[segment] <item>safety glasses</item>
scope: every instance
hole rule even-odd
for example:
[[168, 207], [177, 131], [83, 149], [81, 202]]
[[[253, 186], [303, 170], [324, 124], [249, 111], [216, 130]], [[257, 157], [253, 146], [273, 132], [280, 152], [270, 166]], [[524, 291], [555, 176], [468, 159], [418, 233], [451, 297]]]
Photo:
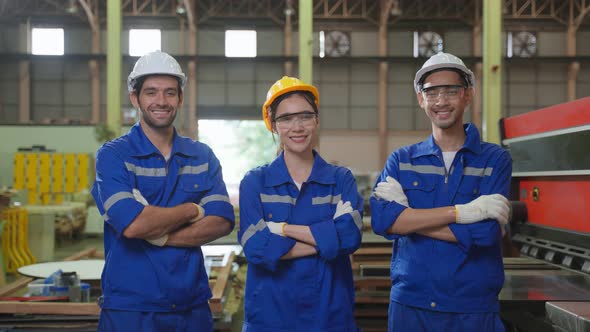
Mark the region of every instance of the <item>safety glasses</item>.
[[421, 93], [426, 100], [430, 102], [434, 102], [438, 101], [440, 97], [450, 100], [456, 99], [461, 97], [466, 87], [462, 85], [442, 85], [440, 86], [430, 87], [422, 89]]
[[283, 129], [289, 128], [293, 126], [297, 123], [301, 123], [303, 126], [307, 126], [312, 125], [317, 116], [317, 112], [304, 111], [302, 112], [281, 115], [273, 120], [276, 122], [277, 126]]

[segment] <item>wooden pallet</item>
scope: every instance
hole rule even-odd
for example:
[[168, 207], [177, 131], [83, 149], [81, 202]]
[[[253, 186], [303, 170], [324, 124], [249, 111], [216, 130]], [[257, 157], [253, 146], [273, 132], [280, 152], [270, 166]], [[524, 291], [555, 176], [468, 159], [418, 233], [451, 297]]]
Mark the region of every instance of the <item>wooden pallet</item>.
[[229, 284], [230, 284], [231, 278], [232, 267], [235, 259], [235, 255], [233, 251], [225, 253], [221, 258], [223, 262], [221, 266], [214, 266], [211, 268], [211, 272], [209, 280], [209, 284], [212, 291], [212, 297], [209, 301], [210, 308], [214, 316], [222, 314], [223, 310], [223, 305], [225, 302]]
[[392, 244], [389, 242], [373, 242], [363, 243], [361, 247], [351, 256], [351, 260], [355, 281], [355, 318], [358, 326], [366, 332], [386, 332], [388, 315], [389, 299], [391, 284], [389, 270], [391, 259]]

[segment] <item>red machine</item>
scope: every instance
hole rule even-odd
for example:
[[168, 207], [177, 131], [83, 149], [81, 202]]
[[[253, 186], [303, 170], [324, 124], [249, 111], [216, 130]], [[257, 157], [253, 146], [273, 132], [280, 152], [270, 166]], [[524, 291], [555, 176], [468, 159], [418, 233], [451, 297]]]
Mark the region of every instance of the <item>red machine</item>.
[[562, 327], [567, 326], [590, 326], [590, 317], [571, 312], [571, 304], [590, 313], [590, 97], [557, 105], [520, 115], [502, 119], [500, 125], [503, 145], [511, 154], [513, 161], [512, 188], [511, 192], [514, 212], [521, 216], [512, 220], [510, 229], [512, 244], [519, 247], [521, 255], [534, 258], [524, 262], [518, 272], [511, 271], [505, 261], [506, 282], [500, 296], [502, 305], [517, 304], [505, 312], [514, 314], [515, 325], [519, 325], [518, 316], [523, 316], [523, 308], [538, 305], [533, 314], [549, 325]]
[[[526, 203], [528, 216], [526, 224], [517, 225], [514, 242], [522, 241], [524, 237], [516, 235], [539, 236], [544, 240], [562, 242], [564, 246], [581, 246], [590, 249], [590, 97], [504, 119], [501, 123], [503, 143], [509, 150], [513, 159], [513, 199]], [[565, 266], [590, 273], [590, 257], [571, 257], [570, 263], [569, 253], [539, 247], [537, 254], [533, 256], [541, 259], [540, 252], [552, 255], [551, 262], [558, 263], [566, 258]], [[522, 254], [531, 254], [526, 252], [521, 249]], [[536, 246], [531, 245], [528, 252]]]

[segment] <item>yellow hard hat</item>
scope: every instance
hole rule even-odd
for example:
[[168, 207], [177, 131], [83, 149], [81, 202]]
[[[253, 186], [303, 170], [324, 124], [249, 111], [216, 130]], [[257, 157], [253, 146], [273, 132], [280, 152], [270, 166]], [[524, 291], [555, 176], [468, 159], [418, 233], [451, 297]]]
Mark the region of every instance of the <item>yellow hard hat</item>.
[[315, 99], [316, 106], [319, 106], [319, 94], [317, 88], [312, 85], [306, 84], [298, 78], [286, 76], [284, 76], [274, 83], [270, 88], [267, 93], [266, 100], [262, 107], [262, 113], [263, 119], [268, 130], [272, 131], [271, 121], [268, 107], [280, 96], [289, 92], [296, 91], [308, 91], [312, 93]]

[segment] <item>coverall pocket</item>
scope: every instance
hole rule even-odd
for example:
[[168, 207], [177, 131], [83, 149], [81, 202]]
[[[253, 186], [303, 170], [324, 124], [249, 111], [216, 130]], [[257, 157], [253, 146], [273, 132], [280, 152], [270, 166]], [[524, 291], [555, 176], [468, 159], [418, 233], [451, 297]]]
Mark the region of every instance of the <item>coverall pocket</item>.
[[200, 203], [200, 201], [206, 194], [210, 190], [211, 186], [207, 179], [207, 177], [199, 175], [182, 175], [181, 178], [180, 186], [187, 197], [183, 201]]
[[470, 202], [476, 198], [480, 196], [480, 186], [481, 178], [477, 177], [469, 176], [465, 176], [462, 181], [461, 184], [457, 190], [457, 195], [454, 201], [454, 204], [465, 204]]
[[428, 176], [421, 176], [412, 175], [408, 176], [400, 177], [400, 183], [411, 207], [414, 208], [432, 208], [434, 203], [434, 199], [435, 179]]
[[265, 221], [281, 222], [285, 222], [289, 223], [290, 207], [286, 206], [275, 206], [277, 205], [275, 202], [274, 206], [270, 206], [266, 205], [263, 206], [264, 215], [263, 217]]

